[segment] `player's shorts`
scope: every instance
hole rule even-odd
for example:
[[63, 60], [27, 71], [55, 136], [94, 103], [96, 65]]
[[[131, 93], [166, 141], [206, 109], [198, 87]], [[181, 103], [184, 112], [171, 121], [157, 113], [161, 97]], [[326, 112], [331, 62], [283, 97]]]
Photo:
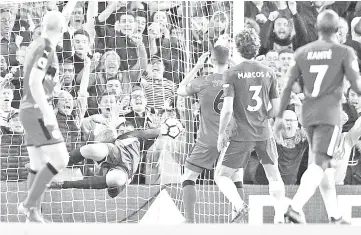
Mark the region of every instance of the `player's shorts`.
[[43, 116], [40, 110], [35, 108], [28, 108], [26, 109], [21, 109], [19, 114], [20, 120], [24, 128], [25, 132], [25, 141], [27, 146], [33, 146], [37, 147], [56, 144], [64, 142], [63, 136], [62, 135], [57, 124], [54, 126], [44, 126]]
[[311, 148], [312, 152], [318, 153], [325, 154], [331, 157], [332, 157], [339, 143], [341, 135], [341, 128], [334, 125], [323, 124], [319, 125], [313, 125], [309, 127], [305, 128]]
[[102, 168], [108, 168], [109, 170], [116, 169], [120, 169], [125, 171], [128, 175], [129, 179], [131, 179], [136, 171], [138, 167], [140, 162], [139, 143], [140, 142], [136, 141], [129, 145], [124, 147], [122, 145], [118, 145], [116, 140], [115, 144], [109, 143], [106, 144], [108, 148], [109, 152], [108, 156], [101, 162], [97, 162], [100, 164]]
[[256, 151], [258, 159], [260, 160], [261, 164], [278, 164], [278, 155], [276, 143], [273, 137], [268, 140], [262, 141], [231, 141], [226, 151], [222, 164], [223, 165], [233, 169], [245, 168], [251, 155], [251, 153], [254, 149]]
[[200, 173], [205, 169], [212, 169], [214, 165], [218, 158], [219, 154], [217, 147], [213, 147], [207, 146], [197, 143], [196, 143], [193, 148], [192, 152], [191, 153], [186, 160], [185, 165], [185, 167], [195, 172]]

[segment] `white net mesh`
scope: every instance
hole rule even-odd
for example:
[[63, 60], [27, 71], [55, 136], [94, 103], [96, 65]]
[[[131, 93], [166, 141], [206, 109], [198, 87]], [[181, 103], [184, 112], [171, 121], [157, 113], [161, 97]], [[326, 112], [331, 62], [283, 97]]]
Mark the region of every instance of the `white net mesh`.
[[[164, 188], [172, 199], [178, 210], [182, 212], [182, 194], [180, 177], [182, 173], [185, 159], [195, 140], [198, 122], [197, 98], [183, 99], [176, 96], [176, 87], [193, 66], [201, 54], [211, 49], [220, 34], [232, 34], [233, 14], [231, 1], [182, 1], [174, 2], [160, 1], [126, 2], [81, 2], [72, 8], [64, 2], [35, 2], [1, 4], [2, 27], [8, 24], [9, 38], [2, 36], [1, 45], [1, 82], [4, 84], [10, 81], [14, 96], [11, 104], [12, 108], [4, 103], [2, 111], [1, 160], [1, 222], [25, 221], [24, 217], [17, 214], [17, 205], [25, 198], [27, 191], [26, 184], [27, 172], [25, 165], [29, 162], [21, 128], [14, 110], [19, 107], [22, 91], [22, 67], [27, 48], [30, 42], [40, 35], [41, 16], [49, 9], [58, 9], [68, 16], [69, 24], [63, 39], [57, 48], [60, 67], [60, 77], [64, 87], [74, 98], [75, 117], [86, 115], [82, 125], [87, 127], [88, 132], [84, 133], [75, 119], [65, 115], [67, 107], [58, 108], [63, 102], [61, 98], [54, 105], [59, 123], [69, 151], [85, 144], [107, 140], [106, 129], [95, 116], [102, 115], [103, 102], [103, 94], [114, 93], [119, 104], [118, 112], [136, 129], [143, 129], [159, 125], [161, 121], [170, 116], [176, 116], [182, 123], [186, 131], [175, 140], [153, 146], [145, 146], [141, 163], [130, 185], [114, 199], [109, 197], [106, 190], [78, 189], [46, 190], [42, 206], [44, 217], [52, 222], [139, 222], [157, 199]], [[213, 181], [213, 171], [205, 171], [197, 181], [198, 197], [196, 208], [196, 221], [204, 223], [218, 223], [229, 222], [231, 211], [230, 205], [219, 192]], [[99, 169], [93, 161], [89, 160], [68, 168], [55, 178], [72, 181], [93, 176]], [[88, 108], [84, 114], [82, 109], [84, 102], [78, 94], [82, 86], [84, 62], [79, 55], [78, 51], [86, 51], [92, 58], [92, 62], [87, 89], [89, 93]], [[135, 115], [135, 107], [129, 99], [136, 100], [133, 96], [134, 87], [141, 87], [144, 91], [147, 102], [146, 119]], [[157, 80], [150, 64], [154, 56], [160, 57], [164, 65], [163, 78]], [[86, 30], [90, 38], [89, 51], [87, 40], [83, 40], [84, 33], [78, 33], [79, 28]], [[127, 17], [130, 12], [136, 17], [133, 29], [131, 17]], [[115, 75], [111, 73], [114, 62], [117, 66]], [[122, 17], [125, 7], [127, 10], [126, 17]], [[209, 72], [206, 66], [202, 73]], [[111, 102], [108, 98], [104, 105]]]

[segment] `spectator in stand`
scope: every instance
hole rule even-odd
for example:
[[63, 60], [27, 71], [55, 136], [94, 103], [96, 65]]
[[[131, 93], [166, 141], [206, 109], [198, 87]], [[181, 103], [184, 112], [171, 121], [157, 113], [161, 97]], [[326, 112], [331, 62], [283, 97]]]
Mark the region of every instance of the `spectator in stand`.
[[144, 130], [150, 128], [155, 128], [154, 124], [152, 122], [152, 110], [148, 108], [147, 107], [147, 100], [144, 91], [141, 87], [135, 87], [132, 92], [131, 95], [131, 105], [132, 111], [129, 113], [125, 115], [126, 120], [133, 124], [134, 127], [138, 130]]
[[30, 26], [31, 25], [40, 25], [41, 23], [42, 18], [47, 11], [54, 10], [59, 10], [57, 1], [35, 1], [31, 2], [22, 2], [21, 5], [19, 15], [20, 15], [20, 19], [27, 20]]
[[14, 98], [12, 103], [12, 107], [17, 108], [19, 108], [21, 97], [22, 99], [23, 85], [23, 78], [24, 74], [23, 73], [24, 69], [23, 64], [24, 66], [25, 57], [27, 52], [28, 44], [26, 43], [21, 43], [19, 47], [19, 48], [16, 49], [16, 60], [17, 66], [13, 66], [11, 70], [12, 75], [13, 73], [13, 79], [12, 77], [11, 81], [15, 88], [14, 93]]
[[75, 77], [75, 70], [73, 60], [72, 62], [71, 58], [67, 58], [63, 63], [59, 63], [59, 78], [61, 85], [61, 89], [68, 92], [74, 97], [76, 96]]
[[2, 83], [0, 87], [0, 118], [1, 126], [8, 126], [8, 121], [18, 110], [10, 106], [14, 97], [13, 93], [15, 88], [13, 84], [7, 81], [3, 83]]
[[274, 2], [269, 1], [245, 1], [244, 14], [245, 12], [244, 17], [250, 18], [257, 21], [260, 25], [266, 22], [268, 17], [270, 13], [277, 10], [277, 8]]
[[[95, 29], [98, 40], [97, 49], [104, 53], [107, 50], [115, 50], [120, 58], [120, 70], [130, 70], [137, 62], [140, 56], [138, 53], [139, 38], [138, 40], [139, 35], [134, 34], [136, 27], [135, 17], [133, 13], [127, 11], [126, 7], [122, 7], [122, 3], [117, 2], [113, 2], [96, 18]], [[108, 18], [114, 11], [117, 11], [117, 20], [115, 23], [114, 27], [108, 25], [102, 26], [102, 22], [105, 22]]]
[[0, 55], [0, 77], [3, 78], [4, 78], [7, 73], [8, 75], [9, 70], [8, 72], [8, 65], [6, 59], [3, 55]]
[[72, 41], [75, 38], [75, 32], [78, 30], [82, 30], [86, 31], [89, 35], [89, 42], [91, 47], [94, 45], [95, 31], [94, 19], [97, 13], [97, 1], [88, 1], [87, 10], [87, 14], [83, 11], [85, 10], [85, 6], [84, 2], [78, 1], [69, 1], [62, 11], [63, 14], [66, 18], [67, 26], [64, 30], [62, 45], [61, 46], [63, 49], [64, 59], [72, 55]]
[[[319, 13], [326, 9], [330, 9], [335, 11], [339, 16], [345, 18], [349, 7], [350, 7], [351, 2], [349, 1], [297, 1], [297, 10], [304, 21], [307, 30], [308, 42], [314, 41], [318, 39], [318, 35], [316, 27], [316, 20]], [[294, 47], [293, 50], [297, 50]]]
[[335, 154], [338, 160], [336, 166], [336, 170], [335, 181], [336, 185], [343, 185], [345, 178], [349, 159], [352, 153], [352, 149], [358, 144], [361, 135], [360, 130], [360, 110], [356, 109], [360, 107], [360, 97], [349, 87], [346, 94], [346, 100], [347, 102], [343, 104], [343, 111], [347, 114], [348, 118], [347, 122], [342, 126], [342, 131], [341, 140], [338, 149]]
[[119, 125], [125, 121], [125, 117], [119, 117], [120, 110], [120, 106], [117, 105], [116, 98], [114, 94], [109, 94], [105, 93], [98, 96], [99, 108], [100, 114], [95, 114], [91, 116], [84, 119], [82, 123], [82, 127], [83, 139], [86, 141], [106, 143], [113, 139], [117, 136], [117, 132]]
[[270, 50], [274, 50], [278, 52], [284, 49], [288, 48], [294, 50], [304, 45], [309, 41], [308, 36], [307, 29], [303, 20], [298, 13], [297, 8], [297, 3], [294, 1], [288, 1], [288, 9], [281, 10], [275, 11], [270, 13], [268, 20], [261, 31], [261, 40], [262, 46], [259, 54], [266, 54]]
[[360, 98], [355, 92], [350, 89], [352, 88], [348, 88], [346, 95], [346, 100], [347, 102], [343, 104], [343, 110], [348, 116], [348, 120], [342, 127], [342, 132], [348, 132], [354, 125], [356, 121], [359, 117], [360, 116], [359, 112], [356, 107], [358, 107], [360, 103]]
[[68, 58], [69, 59], [74, 63], [76, 82], [78, 84], [80, 84], [81, 78], [81, 76], [77, 76], [80, 74], [84, 67], [84, 60], [85, 56], [88, 56], [90, 51], [90, 37], [87, 31], [80, 29], [81, 30], [77, 30], [74, 32], [73, 41], [73, 47], [74, 51], [73, 55]]
[[126, 94], [123, 94], [122, 90], [122, 86], [120, 81], [114, 78], [112, 78], [106, 82], [106, 91], [107, 93], [111, 93], [115, 95], [117, 102], [120, 106], [121, 107], [121, 111], [118, 115], [122, 116], [131, 112], [130, 103], [130, 95]]
[[290, 49], [284, 49], [279, 52], [278, 59], [279, 64], [278, 62], [279, 71], [277, 71], [281, 73], [281, 76], [285, 76], [293, 60], [293, 57], [294, 51]]
[[137, 10], [135, 13], [135, 19], [136, 23], [135, 34], [137, 35], [141, 35], [142, 39], [147, 51], [147, 55], [148, 59], [149, 59], [151, 55], [156, 54], [157, 50], [156, 39], [155, 37], [151, 37], [155, 34], [148, 34], [147, 26], [148, 22], [147, 21], [147, 13], [141, 10]]
[[361, 55], [361, 43], [351, 39], [353, 38], [349, 36], [349, 26], [347, 22], [344, 18], [340, 18], [338, 28], [338, 39], [341, 44], [344, 44], [353, 48], [355, 51], [357, 55], [359, 63], [359, 66], [361, 66], [361, 59], [360, 61]]
[[89, 86], [88, 91], [90, 96], [89, 105], [89, 114], [91, 115], [96, 113], [97, 105], [96, 99], [99, 95], [104, 93], [108, 87], [106, 85], [108, 81], [114, 79], [120, 81], [121, 93], [124, 95], [130, 95], [132, 88], [140, 79], [142, 72], [146, 68], [147, 64], [145, 47], [141, 40], [135, 40], [138, 45], [139, 51], [141, 56], [133, 67], [131, 67], [129, 71], [119, 71], [121, 68], [121, 57], [114, 51], [109, 51], [104, 54], [101, 59], [98, 67], [94, 74], [90, 78]]
[[156, 110], [163, 112], [169, 104], [173, 103], [174, 101], [177, 89], [177, 85], [173, 82], [168, 80], [163, 77], [165, 67], [162, 58], [158, 56], [153, 56], [151, 59], [151, 64], [148, 72], [149, 76], [142, 79], [143, 88], [145, 91], [147, 102], [147, 106]]
[[[168, 16], [166, 12], [162, 11], [155, 11], [151, 17], [151, 22], [148, 28], [149, 43], [149, 47], [150, 57], [157, 55], [162, 57], [164, 63], [165, 69], [163, 76], [167, 79], [178, 84], [180, 81], [181, 77], [180, 73], [184, 70], [182, 64], [182, 57], [184, 59], [184, 51], [180, 51], [182, 44], [182, 38], [184, 39], [183, 33], [179, 32], [176, 28], [174, 28], [173, 37], [171, 34], [171, 30]], [[185, 47], [182, 48], [185, 49]]]
[[173, 27], [170, 31], [171, 36], [170, 41], [171, 50], [170, 65], [169, 69], [165, 68], [166, 70], [164, 77], [172, 81], [177, 84], [179, 84], [183, 79], [185, 71], [186, 63], [186, 52], [188, 51], [186, 45], [186, 41], [183, 29], [175, 27]]
[[[85, 61], [83, 77], [79, 89], [78, 96], [74, 101], [74, 97], [68, 91], [62, 90], [58, 96], [55, 102], [56, 117], [58, 122], [60, 131], [61, 131], [66, 143], [68, 151], [70, 151], [78, 146], [76, 146], [81, 140], [81, 125], [84, 118], [85, 113], [87, 109], [87, 103], [88, 95], [87, 90], [89, 81], [89, 77], [91, 61], [89, 57], [86, 57]], [[69, 72], [69, 77], [73, 77], [73, 70]], [[68, 82], [67, 84], [72, 84]], [[66, 80], [64, 77], [64, 81]]]
[[280, 54], [278, 52], [271, 50], [269, 51], [268, 51], [265, 57], [266, 65], [270, 67], [276, 72], [278, 72], [279, 64], [279, 56]]
[[14, 26], [16, 16], [10, 10], [2, 9], [0, 7], [0, 18], [1, 22], [0, 33], [0, 54], [4, 56], [9, 66], [17, 65], [16, 56], [16, 51], [22, 42], [30, 43], [30, 32], [26, 31], [15, 32], [12, 30]]
[[212, 16], [209, 22], [207, 33], [206, 31], [202, 40], [202, 54], [205, 52], [210, 51], [212, 50], [220, 35], [222, 35], [228, 32], [229, 30], [229, 18], [227, 14], [225, 12], [221, 11], [216, 11]]
[[[3, 135], [12, 134], [18, 134], [19, 136], [24, 133], [24, 130], [22, 125], [20, 121], [19, 115], [19, 111], [18, 110], [14, 110], [11, 114], [6, 121], [7, 124], [5, 126], [1, 126], [1, 132]], [[20, 138], [22, 137], [18, 137], [16, 138]]]
[[0, 157], [1, 167], [1, 181], [22, 181], [27, 179], [28, 173], [24, 166], [29, 162], [29, 158], [26, 156], [27, 152], [23, 143], [23, 139], [24, 131], [20, 121], [18, 111], [14, 111], [8, 118], [6, 127], [1, 125], [0, 133], [1, 141], [1, 151]]
[[146, 35], [147, 17], [147, 13], [141, 10], [137, 10], [135, 13], [135, 19], [136, 23], [135, 34], [141, 34], [143, 36], [143, 40], [144, 44], [146, 44], [144, 40], [145, 40]]
[[308, 148], [308, 143], [307, 139], [306, 134], [303, 128], [299, 128], [298, 118], [295, 112], [290, 110], [285, 110], [284, 117], [286, 128], [282, 135], [284, 137], [281, 139], [276, 138], [277, 150], [279, 156], [278, 160], [278, 164], [281, 176], [286, 186], [287, 185], [295, 185], [297, 181], [297, 178], [300, 164], [302, 160], [303, 156]]

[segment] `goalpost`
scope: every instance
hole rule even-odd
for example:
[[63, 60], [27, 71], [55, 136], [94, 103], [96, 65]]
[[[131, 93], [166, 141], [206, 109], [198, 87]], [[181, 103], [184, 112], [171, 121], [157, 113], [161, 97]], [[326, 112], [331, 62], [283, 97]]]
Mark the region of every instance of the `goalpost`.
[[[183, 168], [184, 161], [194, 142], [194, 136], [196, 132], [195, 105], [197, 100], [193, 99], [178, 99], [177, 104], [180, 118], [186, 128], [185, 134], [172, 143], [167, 143], [161, 155], [156, 156], [149, 154], [141, 164], [144, 171], [138, 172], [132, 183], [114, 199], [109, 197], [106, 190], [79, 189], [47, 190], [42, 205], [43, 213], [46, 219], [53, 222], [85, 222], [108, 223], [136, 223], [140, 222], [149, 223], [179, 223], [183, 222], [182, 190], [180, 178]], [[207, 42], [201, 42], [205, 35], [211, 33], [213, 29], [208, 26], [214, 12], [220, 11], [227, 15], [229, 28], [227, 33], [234, 36], [238, 31], [244, 27], [244, 2], [237, 0], [232, 1], [202, 1], [182, 1], [181, 5], [167, 10], [169, 27], [174, 32], [179, 29], [178, 46], [169, 48], [170, 55], [165, 59], [179, 70], [170, 72], [184, 78], [186, 73], [190, 71], [196, 62], [195, 58], [201, 54], [204, 46]], [[17, 205], [26, 197], [26, 172], [25, 165], [28, 161], [26, 149], [24, 145], [23, 135], [19, 132], [1, 135], [1, 192], [1, 222], [22, 222], [26, 219], [17, 213]], [[196, 208], [196, 221], [200, 223], [228, 223], [231, 219], [232, 210], [230, 204], [219, 191], [213, 180], [213, 172], [207, 170], [197, 183], [198, 197]], [[76, 180], [79, 175], [68, 169], [62, 176]], [[36, 1], [17, 1], [21, 9], [38, 6], [27, 3]], [[146, 1], [149, 11], [157, 6], [150, 1]], [[239, 62], [240, 58], [235, 57], [235, 61]], [[41, 9], [29, 9], [35, 12]], [[166, 1], [157, 5], [161, 7]], [[233, 56], [239, 55], [234, 51]], [[172, 41], [178, 37], [172, 37]], [[10, 4], [15, 4], [12, 0]], [[180, 37], [184, 35], [184, 40]], [[78, 174], [80, 170], [75, 170]]]

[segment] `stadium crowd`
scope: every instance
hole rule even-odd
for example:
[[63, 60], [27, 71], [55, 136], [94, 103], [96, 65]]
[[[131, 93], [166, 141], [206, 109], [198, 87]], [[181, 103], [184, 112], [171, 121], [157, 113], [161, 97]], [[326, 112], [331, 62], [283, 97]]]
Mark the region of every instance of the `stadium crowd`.
[[[1, 181], [24, 181], [27, 176], [26, 165], [28, 161], [18, 110], [22, 94], [23, 61], [30, 43], [40, 36], [42, 15], [48, 10], [57, 9], [65, 15], [68, 23], [61, 42], [57, 47], [57, 55], [59, 62], [59, 88], [53, 103], [55, 113], [69, 152], [87, 143], [108, 142], [115, 129], [119, 135], [126, 131], [160, 127], [161, 122], [169, 117], [177, 117], [187, 129], [168, 149], [167, 158], [182, 166], [196, 136], [199, 109], [196, 96], [189, 100], [177, 96], [178, 85], [186, 75], [187, 67], [195, 65], [201, 55], [211, 50], [223, 34], [232, 36], [231, 21], [237, 21], [237, 16], [232, 15], [232, 1], [203, 1], [190, 3], [188, 10], [181, 1], [145, 2], [50, 1], [46, 2], [31, 2], [0, 6], [1, 25], [0, 32], [0, 71], [1, 177]], [[247, 1], [245, 5], [245, 27], [254, 28], [261, 38], [261, 49], [256, 59], [273, 68], [278, 78], [278, 86], [280, 93], [285, 83], [285, 75], [293, 59], [293, 54], [296, 49], [318, 38], [315, 26], [317, 16], [323, 9], [334, 9], [343, 19], [339, 24], [338, 34], [340, 43], [353, 47], [361, 60], [361, 6], [360, 2], [343, 2]], [[308, 163], [308, 145], [305, 132], [299, 122], [303, 97], [302, 90], [302, 79], [293, 88], [292, 98], [285, 116], [287, 129], [282, 140], [277, 140], [279, 170], [286, 185], [297, 184]], [[143, 147], [143, 158], [132, 184], [159, 184], [161, 149], [149, 140]], [[358, 161], [359, 149], [357, 143], [349, 158], [345, 158], [338, 163], [339, 173], [338, 184], [361, 184], [361, 165]], [[344, 104], [344, 134], [352, 129], [361, 112], [361, 100], [346, 84]], [[251, 184], [268, 184], [264, 171], [256, 156], [254, 153], [245, 170], [244, 182]], [[96, 165], [91, 159], [73, 167], [80, 168], [83, 176], [91, 176], [97, 173]], [[206, 62], [197, 75], [202, 76], [212, 73], [212, 64]], [[203, 174], [200, 182], [207, 183], [213, 174]], [[190, 23], [185, 20], [185, 11], [189, 11]]]

